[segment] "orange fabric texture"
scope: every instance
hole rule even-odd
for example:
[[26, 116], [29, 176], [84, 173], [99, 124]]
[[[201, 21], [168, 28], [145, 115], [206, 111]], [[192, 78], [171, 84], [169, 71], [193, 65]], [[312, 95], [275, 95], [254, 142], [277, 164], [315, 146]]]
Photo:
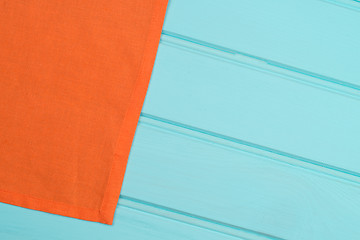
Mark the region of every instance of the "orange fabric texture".
[[84, 1], [68, 0], [0, 0], [0, 201], [6, 203], [37, 210], [87, 220], [112, 224], [115, 210], [118, 200], [129, 153], [154, 63], [167, 4], [167, 0], [88, 0]]

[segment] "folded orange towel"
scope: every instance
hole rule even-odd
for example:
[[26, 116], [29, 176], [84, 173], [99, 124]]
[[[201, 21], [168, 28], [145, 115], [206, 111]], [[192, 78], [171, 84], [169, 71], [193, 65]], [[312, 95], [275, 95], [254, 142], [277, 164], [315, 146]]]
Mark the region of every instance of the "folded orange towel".
[[153, 66], [161, 32], [167, 0], [88, 0], [84, 1], [68, 0], [57, 1], [41, 0], [0, 0], [0, 201], [19, 206], [77, 218], [111, 224], [119, 196], [128, 156]]

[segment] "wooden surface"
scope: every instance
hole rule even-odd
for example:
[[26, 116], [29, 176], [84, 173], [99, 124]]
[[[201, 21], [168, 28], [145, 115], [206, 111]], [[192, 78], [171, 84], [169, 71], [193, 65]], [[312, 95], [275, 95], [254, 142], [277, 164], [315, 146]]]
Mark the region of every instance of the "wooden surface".
[[0, 239], [189, 239], [231, 240], [242, 239], [357, 239], [360, 235], [359, 221], [360, 213], [360, 2], [348, 0], [304, 0], [300, 1], [278, 0], [274, 1], [256, 0], [170, 0], [157, 58], [147, 96], [132, 148], [124, 183], [113, 226], [83, 221], [35, 211], [0, 203]]

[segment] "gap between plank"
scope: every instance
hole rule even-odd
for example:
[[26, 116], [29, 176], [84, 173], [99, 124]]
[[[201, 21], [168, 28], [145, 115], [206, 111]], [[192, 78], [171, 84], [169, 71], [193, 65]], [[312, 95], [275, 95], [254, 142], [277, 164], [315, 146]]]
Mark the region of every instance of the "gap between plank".
[[353, 84], [345, 81], [340, 80], [287, 65], [267, 59], [221, 46], [182, 35], [168, 31], [163, 31], [160, 42], [162, 44], [173, 47], [192, 52], [192, 53], [204, 55], [218, 60], [234, 64], [254, 70], [263, 72], [281, 77], [281, 78], [315, 87], [319, 89], [328, 91], [358, 100], [360, 100], [360, 85]]
[[278, 240], [283, 239], [268, 234], [259, 232], [252, 230], [229, 224], [200, 216], [170, 208], [160, 205], [127, 196], [121, 195], [119, 201], [118, 206], [122, 206], [163, 217], [177, 221], [187, 224], [224, 234], [241, 239], [248, 240]]
[[353, 11], [360, 12], [360, 4], [359, 6], [360, 1], [358, 0], [320, 0], [326, 3], [332, 4], [336, 6], [345, 8]]
[[360, 187], [360, 173], [321, 162], [300, 156], [264, 146], [254, 143], [232, 137], [181, 123], [142, 112], [139, 123], [151, 126], [163, 131], [168, 131], [179, 134], [212, 144], [215, 144], [219, 146], [247, 153], [254, 154], [259, 157], [261, 157], [283, 164], [289, 165], [293, 167], [300, 168], [317, 174], [321, 174], [331, 178], [331, 179], [344, 182], [348, 184], [352, 184], [356, 188]]

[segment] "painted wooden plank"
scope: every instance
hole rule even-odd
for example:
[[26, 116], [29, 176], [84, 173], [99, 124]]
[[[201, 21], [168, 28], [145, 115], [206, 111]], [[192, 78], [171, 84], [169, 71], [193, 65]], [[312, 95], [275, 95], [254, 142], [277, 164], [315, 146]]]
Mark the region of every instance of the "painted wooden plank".
[[[100, 239], [116, 239], [120, 236], [124, 239], [233, 239], [222, 228], [233, 228], [231, 235], [240, 237], [247, 231], [251, 237], [243, 239], [275, 239], [279, 238], [294, 239], [349, 239], [359, 234], [356, 221], [360, 215], [360, 208], [358, 204], [360, 197], [359, 185], [326, 175], [315, 171], [311, 171], [264, 156], [255, 149], [245, 150], [239, 144], [166, 123], [143, 116], [136, 135], [130, 158], [122, 193], [126, 197], [143, 200], [165, 207], [164, 214], [155, 213], [166, 218], [152, 216], [154, 211], [129, 211], [128, 208], [140, 209], [130, 204], [124, 204], [121, 198], [116, 214], [114, 227], [62, 217], [20, 208], [0, 203], [0, 239], [69, 239], [73, 238]], [[173, 222], [169, 208], [178, 210], [179, 221], [184, 221], [184, 216], [191, 215], [203, 222], [201, 227], [193, 227]], [[208, 222], [221, 226], [217, 227], [209, 226]], [[214, 230], [208, 232], [204, 227]]]
[[297, 239], [353, 239], [360, 234], [357, 222], [360, 216], [360, 185], [325, 174], [307, 169], [272, 158], [263, 155], [255, 149], [245, 149], [239, 144], [181, 127], [142, 116], [137, 132], [130, 157], [123, 187], [122, 195], [145, 200], [156, 204], [217, 221], [233, 227], [270, 235], [274, 238]]
[[228, 63], [219, 58], [212, 58], [195, 51], [187, 51], [162, 43], [159, 49], [158, 55], [143, 112], [234, 138], [246, 144], [255, 145], [260, 148], [283, 155], [289, 156], [300, 161], [359, 177], [360, 166], [359, 162], [360, 154], [359, 140], [360, 132], [360, 105], [359, 98], [355, 98], [329, 91], [325, 88], [299, 82], [285, 76], [253, 68], [247, 65]]
[[233, 240], [241, 240], [241, 238], [235, 237], [177, 221], [142, 211], [137, 210], [126, 206], [119, 206], [116, 211], [116, 215], [114, 225], [110, 226], [102, 224], [84, 221], [41, 212], [31, 210], [0, 203], [0, 239], [8, 240], [37, 239], [57, 239], [61, 240], [76, 239], [104, 239], [108, 240], [117, 239], [129, 240], [138, 239], [144, 239], [153, 240], [164, 239], [186, 240], [190, 239]]
[[307, 75], [317, 75], [319, 79], [345, 85], [360, 90], [360, 69], [357, 65], [360, 61], [360, 31], [357, 31], [360, 21], [360, 3], [353, 1], [318, 1], [310, 0], [296, 1], [278, 0], [274, 1], [252, 0], [239, 1], [235, 0], [214, 0], [210, 1], [204, 0], [172, 0], [169, 6], [163, 32], [168, 35], [174, 33], [201, 40], [205, 44], [210, 43], [220, 45], [231, 49], [238, 54], [249, 54], [255, 58], [260, 58], [270, 64], [300, 72]]

